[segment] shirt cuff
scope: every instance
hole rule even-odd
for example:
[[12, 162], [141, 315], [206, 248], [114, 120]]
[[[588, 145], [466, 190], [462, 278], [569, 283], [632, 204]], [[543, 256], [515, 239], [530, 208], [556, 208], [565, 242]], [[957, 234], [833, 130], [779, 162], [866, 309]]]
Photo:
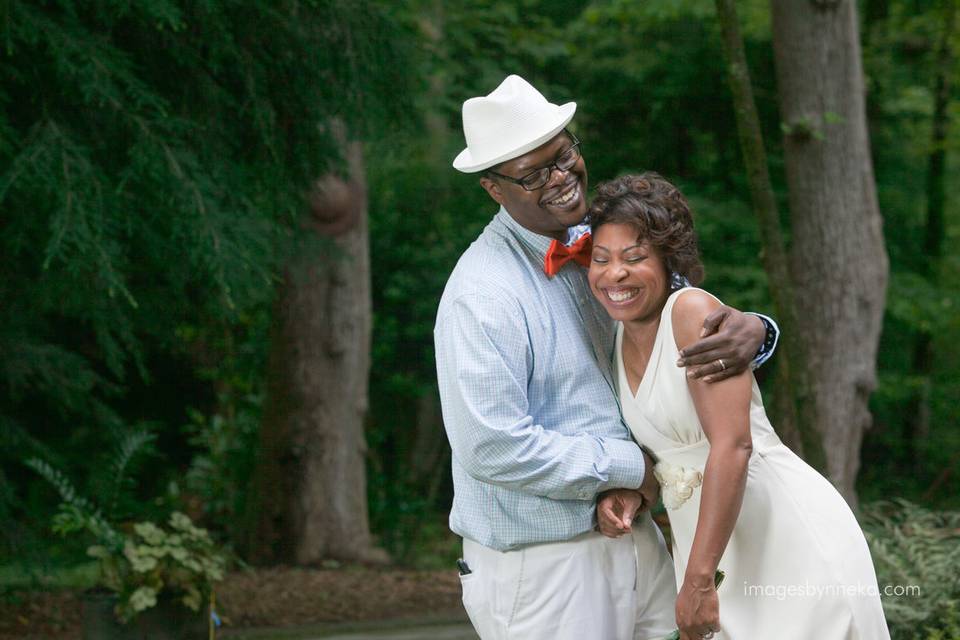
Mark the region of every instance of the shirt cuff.
[[773, 355], [778, 343], [780, 332], [779, 328], [775, 321], [767, 316], [762, 314], [750, 312], [745, 312], [759, 318], [763, 323], [766, 330], [766, 334], [764, 340], [751, 364], [751, 369], [755, 370], [764, 364]]
[[620, 488], [637, 489], [642, 485], [645, 474], [645, 460], [639, 446], [631, 440], [622, 440], [607, 438], [603, 440], [605, 451], [611, 460], [607, 475], [607, 482], [598, 491], [603, 491], [607, 489]]

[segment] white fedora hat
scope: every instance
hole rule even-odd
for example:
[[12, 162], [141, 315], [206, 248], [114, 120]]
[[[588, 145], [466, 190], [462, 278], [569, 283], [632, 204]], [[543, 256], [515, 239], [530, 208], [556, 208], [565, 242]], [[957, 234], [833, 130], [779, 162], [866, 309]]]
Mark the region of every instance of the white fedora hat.
[[524, 79], [516, 75], [510, 75], [492, 92], [486, 96], [471, 98], [464, 102], [462, 110], [463, 128], [467, 146], [453, 161], [453, 168], [465, 173], [478, 172], [526, 153], [547, 142], [563, 129], [573, 117], [576, 110], [576, 103], [569, 102], [561, 106], [548, 102], [544, 96]]

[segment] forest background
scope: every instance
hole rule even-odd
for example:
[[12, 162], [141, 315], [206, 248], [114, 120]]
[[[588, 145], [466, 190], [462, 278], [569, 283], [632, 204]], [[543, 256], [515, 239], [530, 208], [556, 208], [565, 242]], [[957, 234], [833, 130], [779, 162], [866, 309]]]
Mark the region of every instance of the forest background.
[[[258, 561], [315, 563], [342, 555], [331, 542], [313, 557], [291, 557], [263, 512], [277, 486], [264, 466], [264, 430], [278, 414], [275, 386], [297, 373], [278, 371], [292, 298], [309, 289], [318, 319], [300, 341], [329, 345], [369, 321], [369, 350], [351, 362], [361, 438], [339, 443], [362, 456], [360, 481], [339, 482], [333, 474], [312, 499], [330, 504], [359, 483], [366, 507], [372, 539], [398, 563], [419, 567], [449, 567], [459, 544], [445, 525], [451, 499], [450, 460], [436, 393], [432, 330], [439, 295], [456, 260], [495, 212], [474, 176], [459, 175], [449, 164], [463, 146], [459, 109], [465, 98], [490, 92], [508, 72], [522, 74], [556, 103], [578, 102], [574, 129], [582, 141], [592, 185], [626, 172], [653, 169], [679, 184], [693, 203], [710, 289], [731, 306], [776, 315], [761, 258], [763, 247], [743, 166], [714, 3], [709, 0], [460, 2], [359, 0], [318, 2], [11, 2], [0, 21], [0, 301], [0, 564], [8, 574], [36, 575], [81, 561], [84, 546], [52, 536], [49, 525], [60, 498], [24, 461], [44, 459], [98, 501], [126, 447], [140, 452], [124, 462], [130, 480], [115, 508], [132, 519], [183, 508], [241, 556]], [[856, 490], [861, 505], [898, 496], [938, 511], [960, 509], [960, 439], [955, 412], [960, 393], [960, 164], [958, 32], [952, 1], [866, 0], [859, 3], [869, 134], [890, 272], [877, 364], [877, 387], [868, 400], [873, 422], [861, 442]], [[768, 3], [748, 0], [736, 3], [783, 228], [790, 229], [783, 140]], [[350, 372], [314, 376], [317, 411], [343, 423], [331, 406], [348, 400], [331, 386]], [[365, 215], [368, 224], [344, 244], [340, 220]], [[763, 381], [769, 399], [782, 357], [764, 366]], [[946, 96], [938, 126], [937, 95]], [[310, 278], [291, 276], [305, 263]], [[357, 314], [337, 321], [337, 308]]]

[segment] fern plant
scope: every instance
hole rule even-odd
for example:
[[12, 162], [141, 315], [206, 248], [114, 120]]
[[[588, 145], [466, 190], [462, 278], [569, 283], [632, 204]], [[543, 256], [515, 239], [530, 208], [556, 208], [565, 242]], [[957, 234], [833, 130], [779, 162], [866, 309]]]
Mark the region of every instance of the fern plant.
[[928, 640], [960, 637], [960, 574], [955, 570], [960, 564], [960, 512], [935, 512], [904, 500], [876, 502], [863, 509], [862, 522], [881, 586], [918, 586], [920, 593], [907, 593], [902, 595], [882, 594], [884, 610], [894, 638], [898, 640]]
[[36, 457], [26, 460], [25, 464], [48, 482], [59, 494], [61, 501], [53, 521], [53, 530], [61, 535], [68, 535], [78, 532], [88, 532], [98, 544], [115, 551], [122, 551], [123, 536], [116, 527], [121, 518], [119, 503], [127, 484], [134, 459], [151, 452], [155, 437], [146, 427], [139, 427], [116, 436], [116, 441], [106, 462], [98, 467], [104, 470], [99, 476], [99, 482], [92, 483], [98, 488], [97, 493], [106, 499], [102, 504], [98, 504], [80, 492], [66, 475], [44, 460]]

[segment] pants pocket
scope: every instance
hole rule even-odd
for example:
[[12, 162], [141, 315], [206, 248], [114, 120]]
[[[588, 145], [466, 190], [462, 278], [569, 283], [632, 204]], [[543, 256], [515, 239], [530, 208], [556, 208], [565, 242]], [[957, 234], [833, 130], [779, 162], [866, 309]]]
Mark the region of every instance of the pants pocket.
[[476, 573], [460, 574], [460, 580], [462, 592], [462, 603], [471, 623], [482, 640], [493, 640], [499, 637], [491, 619], [489, 604], [484, 594]]

